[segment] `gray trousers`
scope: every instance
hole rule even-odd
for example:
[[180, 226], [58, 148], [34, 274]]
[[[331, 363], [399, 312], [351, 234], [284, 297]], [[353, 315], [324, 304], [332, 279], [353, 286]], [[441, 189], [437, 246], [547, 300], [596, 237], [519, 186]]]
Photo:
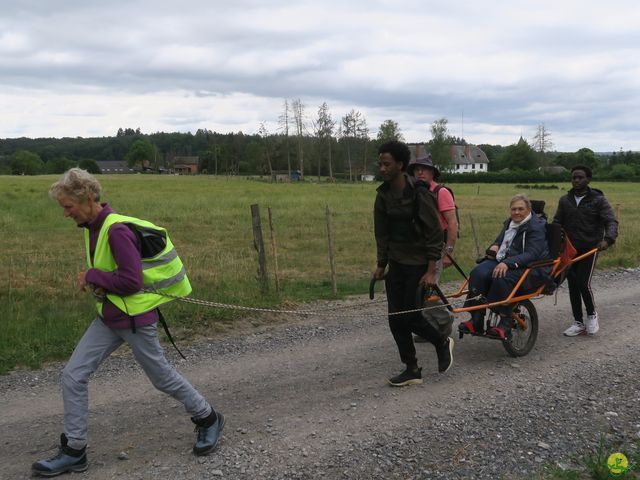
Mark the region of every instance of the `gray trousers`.
[[[421, 312], [424, 319], [443, 336], [448, 336], [452, 333], [453, 315], [444, 305], [442, 308], [432, 308]], [[441, 258], [436, 265], [436, 282], [438, 282], [443, 269], [443, 262]], [[433, 307], [444, 304], [440, 299], [433, 302], [425, 302], [423, 307]]]
[[168, 363], [158, 339], [156, 325], [137, 327], [135, 334], [129, 329], [113, 329], [106, 326], [100, 318], [95, 318], [75, 348], [73, 353], [63, 371], [64, 432], [68, 439], [70, 448], [82, 449], [87, 442], [88, 390], [88, 380], [92, 374], [109, 355], [125, 342], [129, 345], [136, 360], [143, 369], [150, 381], [156, 388], [183, 403], [187, 412], [194, 418], [203, 418], [211, 414], [212, 408], [202, 395]]

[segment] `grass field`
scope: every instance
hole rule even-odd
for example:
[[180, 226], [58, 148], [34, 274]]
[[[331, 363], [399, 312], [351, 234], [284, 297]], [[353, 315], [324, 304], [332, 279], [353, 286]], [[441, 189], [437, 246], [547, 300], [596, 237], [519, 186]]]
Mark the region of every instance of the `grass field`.
[[[332, 296], [326, 237], [325, 206], [331, 208], [338, 277], [339, 295], [365, 293], [375, 262], [372, 213], [376, 184], [271, 184], [253, 180], [199, 176], [100, 176], [105, 199], [118, 212], [147, 219], [167, 228], [188, 270], [196, 298], [255, 306], [295, 303]], [[0, 374], [17, 366], [38, 367], [43, 361], [67, 357], [93, 315], [91, 297], [76, 292], [74, 286], [76, 272], [85, 269], [82, 235], [71, 220], [63, 218], [60, 207], [48, 198], [47, 191], [55, 176], [25, 177], [0, 177], [0, 263], [3, 273], [0, 278]], [[474, 216], [481, 252], [493, 240], [508, 212], [508, 203], [511, 195], [521, 192], [512, 185], [453, 185], [461, 216], [461, 234], [455, 255], [468, 271], [477, 255], [469, 218]], [[640, 197], [639, 184], [594, 182], [593, 186], [603, 190], [613, 205], [618, 205], [621, 220], [620, 237], [616, 246], [600, 256], [599, 267], [637, 266], [640, 258], [640, 214], [636, 206]], [[276, 295], [272, 281], [270, 294], [262, 295], [256, 278], [257, 256], [253, 246], [250, 207], [254, 202], [260, 205], [267, 250], [270, 254], [267, 206], [272, 208], [277, 241], [282, 292]], [[166, 308], [171, 324], [177, 326], [181, 339], [190, 334], [202, 334], [226, 328], [237, 317], [233, 312], [209, 309], [176, 303]], [[560, 189], [522, 190], [532, 198], [546, 200], [547, 213], [552, 216], [560, 196], [569, 185], [559, 185]], [[448, 272], [444, 280], [456, 278], [455, 272]], [[269, 274], [274, 272], [269, 258]]]

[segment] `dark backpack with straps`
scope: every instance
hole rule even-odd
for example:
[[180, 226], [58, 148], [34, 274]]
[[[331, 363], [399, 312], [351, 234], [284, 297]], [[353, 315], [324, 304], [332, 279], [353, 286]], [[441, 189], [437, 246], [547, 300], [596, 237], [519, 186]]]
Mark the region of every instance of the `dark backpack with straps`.
[[418, 192], [422, 191], [424, 192], [433, 199], [436, 212], [438, 211], [437, 206], [437, 197], [436, 193], [430, 190], [430, 184], [421, 180], [412, 177], [408, 177], [409, 184], [413, 189], [413, 206], [414, 204], [413, 213], [413, 217], [412, 221], [414, 225], [415, 230], [418, 235], [422, 235], [422, 226], [419, 221], [417, 196], [418, 197]]
[[408, 184], [412, 191], [412, 197], [411, 201], [413, 206], [411, 215], [406, 217], [389, 218], [390, 235], [390, 239], [400, 243], [413, 242], [423, 235], [423, 226], [420, 221], [418, 211], [418, 196], [419, 192], [424, 192], [433, 202], [434, 209], [437, 213], [437, 199], [436, 194], [429, 189], [429, 183], [409, 176], [407, 178]]
[[455, 196], [453, 191], [451, 188], [444, 184], [438, 184], [434, 190], [435, 195], [437, 196], [439, 194], [440, 190], [444, 188], [445, 189], [450, 193], [454, 201], [456, 219], [458, 223], [458, 228], [457, 237], [460, 238], [460, 222], [459, 209], [456, 201], [455, 200]]
[[149, 259], [154, 257], [164, 250], [167, 244], [164, 232], [159, 230], [141, 226], [131, 223], [124, 223], [136, 236], [140, 243], [142, 259]]
[[[130, 223], [124, 223], [136, 236], [140, 242], [141, 254], [141, 259], [148, 259], [156, 256], [166, 248], [166, 237], [164, 232], [159, 230], [144, 227]], [[159, 307], [157, 307], [158, 319], [164, 330], [167, 337], [175, 349], [183, 359], [186, 359], [175, 343], [164, 316]], [[136, 331], [135, 322], [131, 316], [131, 329], [134, 334]]]

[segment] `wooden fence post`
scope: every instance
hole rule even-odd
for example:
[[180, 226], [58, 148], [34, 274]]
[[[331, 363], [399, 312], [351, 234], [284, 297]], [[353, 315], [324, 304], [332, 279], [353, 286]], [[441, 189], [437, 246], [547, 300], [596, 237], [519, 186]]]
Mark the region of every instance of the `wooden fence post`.
[[276, 293], [280, 291], [280, 287], [278, 267], [277, 247], [274, 228], [273, 226], [272, 211], [271, 207], [268, 207], [268, 212], [270, 232], [272, 251], [274, 263], [274, 273]]
[[337, 288], [336, 267], [335, 260], [331, 227], [331, 214], [328, 205], [326, 205], [326, 223], [327, 227], [328, 247], [328, 253], [331, 272], [332, 288], [333, 295], [337, 295]]
[[615, 215], [616, 219], [618, 222], [618, 232], [619, 240], [621, 239], [624, 228], [624, 226], [621, 230], [620, 225], [622, 223], [621, 218], [621, 203], [620, 205], [619, 203], [615, 205]]
[[478, 238], [476, 230], [475, 225], [474, 217], [470, 214], [469, 215], [470, 223], [475, 244], [476, 251], [478, 258], [480, 255], [480, 250]]
[[262, 294], [268, 292], [268, 281], [266, 265], [266, 258], [261, 223], [259, 208], [259, 204], [253, 204], [251, 207], [252, 221], [254, 240], [254, 246], [258, 253], [258, 279], [261, 285]]

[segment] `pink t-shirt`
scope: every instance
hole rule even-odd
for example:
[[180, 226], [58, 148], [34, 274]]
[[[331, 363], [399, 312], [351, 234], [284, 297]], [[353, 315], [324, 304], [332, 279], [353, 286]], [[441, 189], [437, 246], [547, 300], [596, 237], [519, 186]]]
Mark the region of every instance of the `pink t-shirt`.
[[[441, 188], [437, 194], [438, 207], [441, 226], [443, 230], [447, 230], [448, 225], [443, 213], [455, 209], [455, 202], [451, 193], [445, 188]], [[431, 181], [430, 186], [430, 191], [435, 193], [435, 190], [438, 185], [435, 181]]]

